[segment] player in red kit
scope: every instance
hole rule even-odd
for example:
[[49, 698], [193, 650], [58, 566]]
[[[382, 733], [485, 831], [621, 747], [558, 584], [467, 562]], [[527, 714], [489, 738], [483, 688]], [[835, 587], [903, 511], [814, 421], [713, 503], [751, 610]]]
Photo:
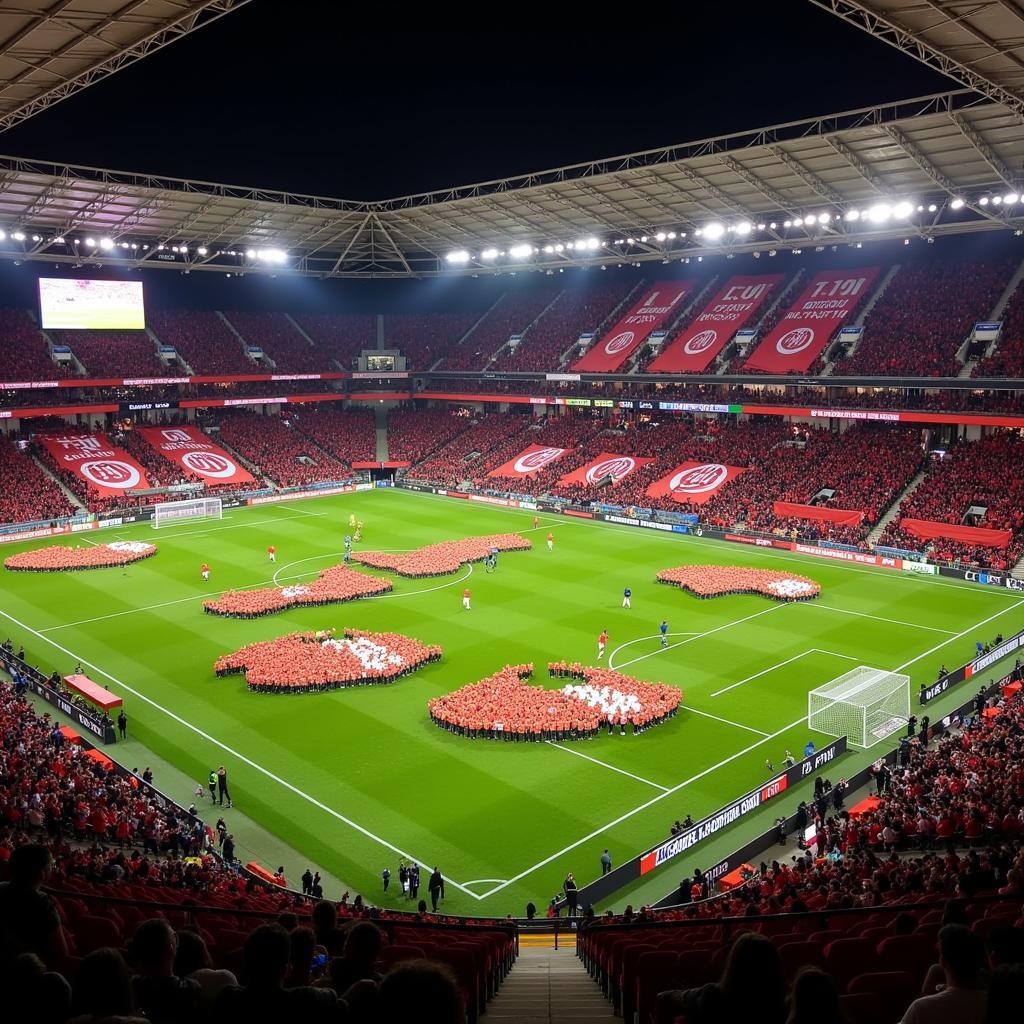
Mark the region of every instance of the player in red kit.
[[539, 525], [539, 519], [537, 515], [536, 514], [533, 518], [533, 528], [536, 529]]
[[276, 562], [276, 549], [274, 545], [270, 545], [267, 550], [269, 560], [272, 564]]
[[553, 546], [554, 540], [553, 535], [550, 531], [547, 536], [547, 546], [549, 551], [553, 551]]
[[210, 576], [210, 570], [208, 564], [203, 563], [201, 567], [201, 576], [204, 581], [208, 581]]
[[465, 610], [471, 610], [470, 603], [471, 593], [469, 588], [465, 588], [463, 595], [463, 606]]
[[602, 630], [598, 639], [598, 661], [602, 658], [605, 652], [606, 646], [608, 639], [608, 635], [606, 630]]

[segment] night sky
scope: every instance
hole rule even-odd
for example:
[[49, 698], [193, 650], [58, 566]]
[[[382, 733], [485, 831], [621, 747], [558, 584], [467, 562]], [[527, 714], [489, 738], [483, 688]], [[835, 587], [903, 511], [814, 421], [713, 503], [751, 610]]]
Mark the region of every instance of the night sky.
[[573, 7], [575, 26], [555, 20], [546, 7], [490, 6], [466, 9], [436, 7], [434, 20], [419, 24], [392, 5], [380, 5], [376, 22], [360, 22], [351, 4], [313, 1], [258, 0], [10, 130], [0, 138], [0, 153], [358, 199], [376, 199], [509, 175], [954, 88], [954, 83], [803, 0], [685, 0], [671, 9], [616, 4], [616, 14], [601, 21], [598, 5]]

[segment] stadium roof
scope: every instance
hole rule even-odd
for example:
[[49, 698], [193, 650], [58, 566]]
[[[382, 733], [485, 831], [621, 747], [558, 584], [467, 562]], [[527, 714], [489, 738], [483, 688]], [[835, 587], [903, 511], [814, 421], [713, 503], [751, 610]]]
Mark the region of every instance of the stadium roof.
[[11, 0], [0, 5], [0, 131], [3, 131], [249, 2], [249, 0], [51, 0]]
[[970, 90], [960, 90], [456, 188], [374, 202], [351, 201], [0, 156], [0, 258], [230, 272], [295, 272], [316, 276], [420, 276], [536, 270], [556, 272], [561, 267], [685, 259], [703, 255], [855, 244], [874, 240], [991, 230], [1024, 229], [1024, 136], [1018, 111]]
[[1024, 113], [1024, 12], [1016, 0], [810, 0], [815, 4], [950, 77], [955, 81], [1005, 105], [1019, 115]]

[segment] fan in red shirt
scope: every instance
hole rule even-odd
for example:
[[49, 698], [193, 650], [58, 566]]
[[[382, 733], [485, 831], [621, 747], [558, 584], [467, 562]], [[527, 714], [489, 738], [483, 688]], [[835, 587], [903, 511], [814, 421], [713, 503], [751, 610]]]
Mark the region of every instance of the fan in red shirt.
[[471, 592], [469, 588], [466, 588], [463, 593], [463, 606], [465, 610], [470, 610], [470, 604]]
[[597, 656], [599, 660], [603, 657], [608, 639], [608, 635], [606, 630], [602, 630], [598, 639], [598, 654]]
[[204, 581], [208, 581], [210, 576], [210, 570], [208, 564], [203, 563], [201, 567], [201, 576]]
[[271, 563], [276, 563], [276, 549], [274, 545], [270, 545], [267, 549], [268, 558]]

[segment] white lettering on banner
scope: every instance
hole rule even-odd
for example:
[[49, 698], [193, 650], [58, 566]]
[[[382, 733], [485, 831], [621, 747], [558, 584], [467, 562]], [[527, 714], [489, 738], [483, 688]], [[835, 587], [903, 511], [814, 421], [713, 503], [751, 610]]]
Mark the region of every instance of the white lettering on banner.
[[141, 476], [138, 470], [126, 462], [114, 459], [83, 462], [79, 467], [81, 474], [93, 483], [103, 487], [123, 489], [129, 489], [134, 487], [141, 481]]
[[785, 355], [794, 355], [808, 348], [814, 341], [815, 333], [813, 329], [806, 327], [801, 327], [788, 332], [778, 339], [776, 343], [776, 348], [779, 353]]
[[65, 534], [71, 532], [71, 527], [58, 527], [56, 528], [42, 528], [34, 530], [0, 534], [0, 543], [13, 543]]
[[224, 399], [223, 403], [225, 407], [229, 406], [259, 404], [288, 404], [288, 397], [278, 397], [276, 398], [248, 398]]
[[361, 483], [354, 485], [345, 485], [337, 487], [263, 496], [250, 497], [247, 503], [252, 506], [340, 494], [374, 489], [372, 484]]
[[228, 478], [234, 476], [237, 470], [236, 464], [225, 456], [207, 451], [190, 451], [183, 455], [181, 461], [183, 466], [203, 476], [214, 478]]
[[938, 567], [932, 564], [920, 562], [910, 559], [904, 559], [902, 566], [904, 572], [923, 575], [935, 575], [938, 571]]
[[187, 384], [191, 381], [189, 377], [161, 378], [144, 378], [124, 379], [121, 383], [125, 386], [155, 385], [174, 384]]
[[830, 296], [838, 295], [849, 298], [858, 294], [866, 283], [866, 277], [851, 279], [841, 279], [820, 281], [815, 284], [812, 296], [816, 298], [826, 292]]
[[320, 380], [322, 376], [318, 373], [308, 373], [306, 374], [274, 374], [270, 376], [271, 381], [304, 380]]
[[545, 375], [545, 379], [549, 381], [554, 381], [577, 382], [581, 380], [581, 374], [563, 373], [549, 373]]
[[1023, 634], [1018, 634], [971, 663], [971, 674], [981, 671], [998, 661], [1021, 646]]
[[516, 473], [526, 474], [536, 472], [560, 456], [565, 449], [553, 447], [545, 447], [521, 456], [515, 460], [513, 468]]
[[877, 412], [858, 410], [810, 409], [811, 418], [826, 418], [896, 422], [901, 422], [901, 414], [897, 412]]
[[717, 339], [718, 335], [717, 331], [709, 329], [700, 332], [688, 340], [684, 346], [684, 350], [687, 354], [696, 355], [701, 353], [713, 346]]
[[902, 559], [895, 558], [839, 549], [825, 548], [797, 543], [792, 547], [795, 551], [820, 557], [898, 569], [902, 569]]
[[29, 381], [27, 382], [12, 382], [0, 383], [0, 390], [40, 389], [43, 388], [54, 388], [59, 387], [59, 381]]
[[607, 476], [611, 476], [613, 480], [618, 481], [630, 473], [637, 466], [634, 458], [626, 456], [622, 456], [614, 459], [607, 459], [591, 467], [586, 474], [587, 482], [593, 484]]
[[162, 429], [160, 432], [162, 437], [169, 442], [192, 442], [191, 435], [186, 431], [179, 429]]
[[605, 344], [604, 349], [607, 354], [613, 355], [627, 348], [633, 341], [636, 333], [632, 331], [623, 331], [613, 337]]
[[690, 494], [698, 494], [716, 490], [728, 476], [728, 468], [721, 464], [704, 464], [683, 470], [672, 477], [668, 488], [670, 492], [680, 491]]

